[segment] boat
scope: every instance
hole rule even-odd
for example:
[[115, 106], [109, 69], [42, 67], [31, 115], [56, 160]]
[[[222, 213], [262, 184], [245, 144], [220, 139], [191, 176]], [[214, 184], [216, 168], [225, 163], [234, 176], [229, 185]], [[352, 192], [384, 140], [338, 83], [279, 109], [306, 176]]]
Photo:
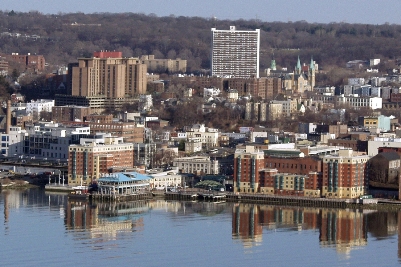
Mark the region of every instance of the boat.
[[88, 186], [80, 185], [78, 186], [76, 186], [72, 187], [72, 191], [68, 194], [68, 198], [71, 199], [89, 199], [90, 194], [89, 193], [88, 194], [89, 190]]
[[68, 199], [77, 199], [84, 200], [89, 199], [90, 195], [86, 190], [86, 192], [81, 190], [74, 190], [68, 194]]

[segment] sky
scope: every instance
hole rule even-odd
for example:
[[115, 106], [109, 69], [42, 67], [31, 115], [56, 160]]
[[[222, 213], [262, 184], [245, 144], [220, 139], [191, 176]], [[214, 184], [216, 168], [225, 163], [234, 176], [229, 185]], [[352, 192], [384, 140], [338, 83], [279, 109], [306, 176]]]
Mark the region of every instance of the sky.
[[401, 17], [399, 13], [401, 9], [401, 0], [301, 0], [234, 0], [230, 1], [224, 0], [144, 0], [66, 0], [1, 0], [0, 10], [27, 12], [35, 10], [45, 14], [70, 13], [76, 12], [91, 13], [100, 13], [105, 12], [114, 13], [129, 12], [134, 13], [155, 14], [160, 17], [173, 15], [191, 17], [195, 16], [207, 18], [215, 17], [219, 20], [227, 19], [231, 20], [244, 19], [257, 19], [268, 22], [278, 21], [287, 22], [292, 22], [304, 20], [310, 23], [326, 23], [337, 22], [371, 24], [401, 24]]

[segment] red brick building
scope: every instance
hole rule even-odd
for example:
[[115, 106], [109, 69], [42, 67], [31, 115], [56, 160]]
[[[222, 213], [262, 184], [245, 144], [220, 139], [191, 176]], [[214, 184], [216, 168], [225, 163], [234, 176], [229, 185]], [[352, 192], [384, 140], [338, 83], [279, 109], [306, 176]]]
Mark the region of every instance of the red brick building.
[[32, 55], [28, 53], [27, 55], [20, 55], [17, 53], [12, 53], [11, 55], [7, 55], [7, 60], [10, 62], [15, 62], [25, 67], [26, 70], [30, 70], [36, 72], [40, 72], [44, 70], [45, 68], [45, 59], [43, 55]]
[[328, 155], [323, 157], [323, 177], [322, 196], [329, 198], [355, 198], [365, 194], [367, 185], [367, 181], [365, 173], [366, 164], [370, 157], [366, 155], [353, 155], [353, 150], [340, 150], [338, 155]]
[[118, 51], [98, 51], [100, 52], [95, 52], [93, 53], [93, 57], [100, 58], [122, 58], [122, 52]]
[[321, 197], [320, 191], [321, 185], [320, 173], [314, 172], [310, 172], [306, 175], [284, 173], [280, 173], [275, 169], [265, 169], [260, 172], [259, 189], [261, 193], [275, 195], [289, 195], [300, 196], [317, 197]]
[[234, 163], [234, 192], [254, 193], [258, 192], [259, 186], [259, 178], [260, 172], [264, 167], [264, 152], [256, 152], [254, 153], [241, 153], [235, 154]]
[[75, 106], [56, 106], [52, 107], [52, 120], [56, 122], [60, 122], [79, 121], [84, 121], [84, 118], [91, 113], [91, 108], [89, 107]]
[[287, 173], [296, 174], [307, 175], [311, 172], [318, 172], [318, 173], [322, 172], [322, 160], [317, 157], [308, 156], [310, 157], [294, 157], [290, 158], [272, 157], [265, 157], [265, 168], [273, 168], [277, 169], [279, 173]]
[[94, 179], [98, 179], [102, 174], [107, 173], [114, 167], [130, 168], [134, 168], [134, 152], [132, 143], [124, 143], [122, 138], [109, 137], [105, 137], [102, 141], [98, 141], [86, 144], [74, 145], [69, 145], [68, 174], [68, 184], [73, 186], [82, 184], [87, 185]]
[[258, 192], [268, 194], [294, 195], [316, 197], [321, 197], [322, 177], [322, 160], [317, 157], [292, 157], [288, 158], [267, 156], [260, 152], [253, 153], [236, 153], [234, 161], [234, 174], [235, 192], [241, 192], [254, 193]]

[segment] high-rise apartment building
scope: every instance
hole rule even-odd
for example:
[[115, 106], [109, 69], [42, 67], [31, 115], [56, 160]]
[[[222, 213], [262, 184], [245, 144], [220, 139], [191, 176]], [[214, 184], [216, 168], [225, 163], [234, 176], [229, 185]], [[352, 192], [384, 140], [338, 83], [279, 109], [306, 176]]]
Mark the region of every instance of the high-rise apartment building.
[[146, 76], [147, 68], [145, 64], [142, 64], [139, 58], [123, 58], [121, 52], [95, 52], [92, 58], [78, 58], [78, 65], [72, 66], [71, 83], [71, 92], [73, 96], [96, 97], [100, 97], [116, 99], [135, 96], [146, 93], [147, 78]]
[[260, 29], [256, 29], [255, 31], [236, 30], [235, 26], [230, 26], [230, 30], [217, 30], [216, 28], [212, 28], [212, 60], [211, 64], [212, 76], [227, 77], [240, 78], [259, 77], [259, 62], [260, 40]]

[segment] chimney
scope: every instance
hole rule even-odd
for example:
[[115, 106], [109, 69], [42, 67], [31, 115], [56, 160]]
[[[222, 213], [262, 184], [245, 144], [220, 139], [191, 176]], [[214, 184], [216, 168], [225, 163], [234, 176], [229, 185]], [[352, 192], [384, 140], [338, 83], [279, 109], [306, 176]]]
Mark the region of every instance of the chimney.
[[11, 121], [11, 100], [7, 100], [7, 106], [6, 123], [6, 134], [9, 134], [10, 133]]

